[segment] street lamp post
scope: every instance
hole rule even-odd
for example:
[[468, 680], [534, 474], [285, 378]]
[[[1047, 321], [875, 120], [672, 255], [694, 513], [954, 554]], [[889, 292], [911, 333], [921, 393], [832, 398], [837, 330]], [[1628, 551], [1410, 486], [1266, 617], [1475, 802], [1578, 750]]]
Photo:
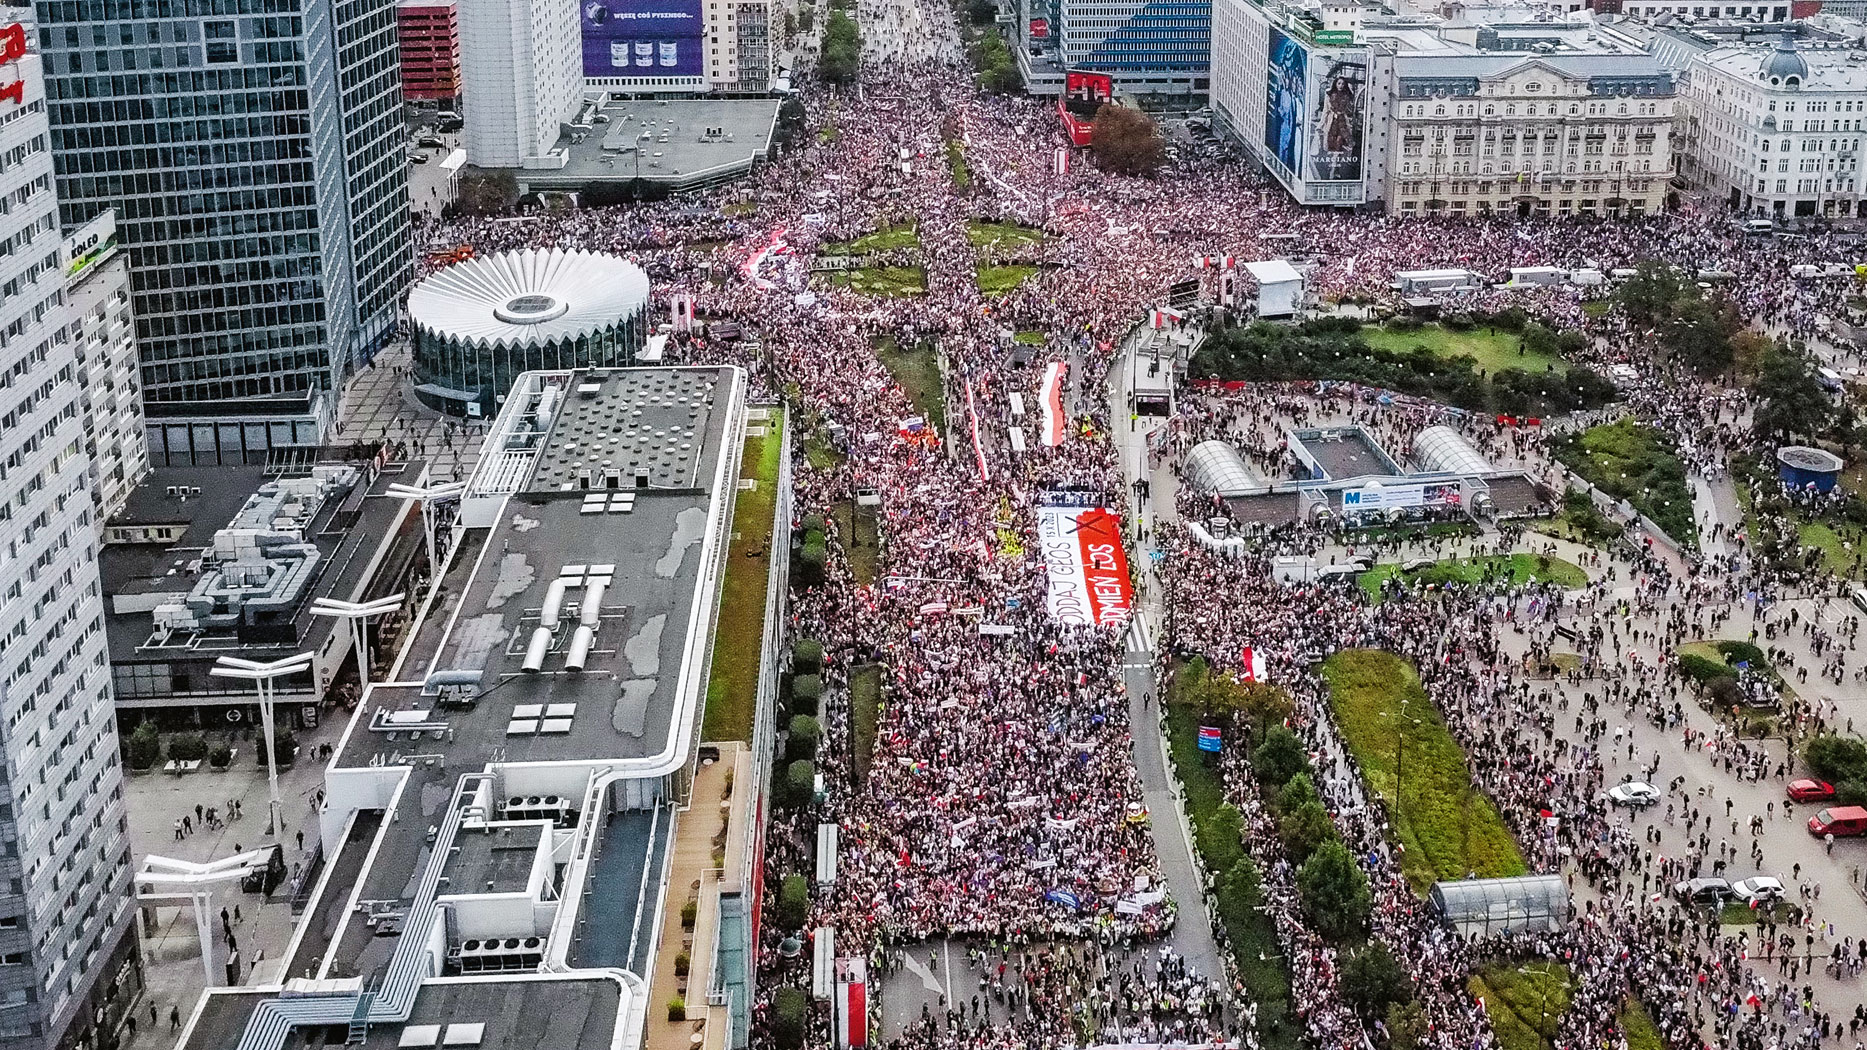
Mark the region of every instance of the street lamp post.
[[309, 668], [314, 660], [310, 653], [301, 653], [270, 662], [253, 661], [223, 655], [209, 671], [210, 675], [254, 681], [258, 689], [265, 751], [268, 765], [269, 821], [266, 835], [279, 835], [283, 833], [282, 806], [278, 784], [278, 767], [274, 736], [274, 703], [277, 678], [292, 675]]
[[437, 549], [438, 505], [450, 502], [458, 502], [464, 493], [466, 481], [453, 481], [438, 484], [417, 486], [395, 483], [388, 486], [385, 494], [393, 498], [410, 499], [420, 501], [430, 576], [430, 587], [437, 586], [440, 575]]
[[405, 598], [403, 591], [391, 595], [361, 603], [356, 603], [321, 597], [314, 600], [310, 609], [312, 615], [348, 620], [352, 630], [352, 638], [358, 664], [360, 690], [366, 690], [370, 682], [367, 622], [370, 617], [386, 614], [398, 610]]

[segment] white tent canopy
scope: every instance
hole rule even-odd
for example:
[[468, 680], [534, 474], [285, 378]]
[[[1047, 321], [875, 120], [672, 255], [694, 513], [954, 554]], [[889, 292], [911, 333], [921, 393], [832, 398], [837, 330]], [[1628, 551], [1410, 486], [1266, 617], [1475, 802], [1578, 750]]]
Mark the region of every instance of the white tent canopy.
[[1279, 259], [1244, 263], [1244, 268], [1259, 285], [1258, 314], [1262, 317], [1285, 317], [1295, 313], [1297, 301], [1302, 297], [1304, 282], [1301, 273], [1287, 261]]

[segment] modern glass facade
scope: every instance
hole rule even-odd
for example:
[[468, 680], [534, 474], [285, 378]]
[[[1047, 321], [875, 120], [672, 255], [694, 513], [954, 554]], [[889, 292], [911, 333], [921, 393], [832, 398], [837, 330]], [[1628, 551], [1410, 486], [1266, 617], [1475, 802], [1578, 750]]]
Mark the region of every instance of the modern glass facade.
[[191, 403], [274, 398], [301, 406], [308, 391], [328, 391], [393, 335], [398, 302], [412, 277], [411, 233], [393, 0], [36, 0], [63, 225], [73, 227], [114, 206], [131, 263], [138, 346], [146, 398], [155, 414]]
[[630, 366], [647, 333], [640, 308], [625, 319], [589, 334], [527, 344], [505, 342], [489, 345], [481, 341], [460, 339], [415, 324], [413, 338], [413, 367], [418, 397], [431, 407], [457, 414], [467, 413], [467, 404], [478, 404], [487, 415], [493, 414], [495, 397], [510, 390], [517, 376], [526, 371]]
[[1062, 0], [1060, 7], [1064, 59], [1069, 68], [1084, 68], [1118, 74], [1167, 74], [1206, 78], [1209, 61], [1211, 29], [1211, 2], [1111, 0]]

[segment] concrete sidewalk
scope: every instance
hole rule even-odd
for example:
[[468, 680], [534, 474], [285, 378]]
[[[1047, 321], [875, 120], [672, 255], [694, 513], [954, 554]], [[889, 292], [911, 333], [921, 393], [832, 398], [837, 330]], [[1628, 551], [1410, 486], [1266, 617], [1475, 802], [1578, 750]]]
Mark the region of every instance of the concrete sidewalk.
[[[299, 754], [293, 766], [280, 770], [284, 830], [281, 837], [267, 837], [268, 789], [264, 767], [256, 758], [257, 738], [229, 740], [238, 754], [227, 772], [202, 771], [182, 776], [153, 771], [125, 778], [134, 865], [151, 855], [202, 863], [282, 841], [288, 873], [314, 848], [313, 800], [322, 783], [324, 763], [313, 758], [317, 745], [335, 742], [348, 715], [340, 709], [328, 713], [318, 729], [298, 731]], [[202, 962], [199, 934], [190, 904], [185, 900], [157, 910], [154, 928], [142, 930], [145, 984], [143, 1000], [135, 1009], [137, 1026], [133, 1038], [125, 1025], [123, 1046], [129, 1050], [164, 1050], [174, 1044], [170, 1012], [177, 1009], [184, 1023], [209, 981]], [[240, 954], [242, 984], [252, 985], [280, 979], [276, 969], [295, 930], [284, 884], [271, 899], [242, 892], [234, 881], [212, 891], [214, 985], [224, 984], [229, 947], [226, 930], [230, 928]], [[239, 800], [243, 818], [207, 828], [195, 812], [211, 806], [224, 815], [231, 800]], [[176, 824], [186, 816], [194, 829], [177, 840]], [[218, 917], [223, 907], [228, 911], [225, 927]]]

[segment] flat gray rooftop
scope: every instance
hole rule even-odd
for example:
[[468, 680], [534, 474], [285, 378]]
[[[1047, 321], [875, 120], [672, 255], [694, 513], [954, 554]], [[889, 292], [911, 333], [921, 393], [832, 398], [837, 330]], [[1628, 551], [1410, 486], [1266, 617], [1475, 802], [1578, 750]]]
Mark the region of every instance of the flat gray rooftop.
[[611, 102], [600, 111], [610, 119], [583, 132], [561, 134], [555, 148], [568, 151], [568, 162], [562, 169], [525, 171], [522, 179], [532, 185], [586, 184], [595, 181], [628, 181], [636, 179], [679, 185], [707, 173], [745, 170], [770, 154], [780, 101], [776, 99], [718, 99], [664, 100], [644, 99]]
[[[456, 1050], [609, 1050], [614, 1039], [621, 1002], [620, 988], [610, 978], [569, 977], [481, 979], [422, 984], [406, 1024], [372, 1026], [365, 1041], [350, 1045], [371, 1050], [396, 1050], [403, 1045], [404, 1034], [421, 1026], [440, 1026], [428, 1048], [438, 1046], [449, 1025], [481, 1025], [477, 1047], [460, 1047]], [[237, 1046], [253, 1009], [272, 995], [252, 992], [209, 994], [187, 1042], [177, 1050], [225, 1050]]]
[[1355, 429], [1338, 432], [1328, 437], [1303, 436], [1299, 439], [1329, 480], [1341, 480], [1362, 476], [1395, 476], [1399, 473], [1389, 457], [1382, 453], [1362, 431]]
[[549, 833], [546, 827], [540, 825], [519, 828], [505, 827], [461, 831], [454, 840], [455, 851], [447, 858], [443, 873], [448, 880], [446, 893], [518, 893], [526, 890], [545, 835]]

